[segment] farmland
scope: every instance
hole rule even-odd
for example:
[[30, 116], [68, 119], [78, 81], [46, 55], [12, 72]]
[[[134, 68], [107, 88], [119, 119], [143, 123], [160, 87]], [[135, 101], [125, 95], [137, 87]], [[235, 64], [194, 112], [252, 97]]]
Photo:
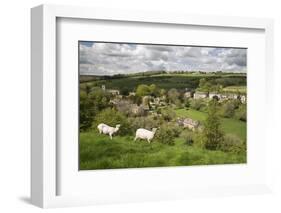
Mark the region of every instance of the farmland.
[[131, 91], [135, 90], [138, 85], [143, 84], [155, 84], [157, 87], [165, 89], [172, 89], [170, 88], [182, 89], [186, 88], [195, 89], [198, 87], [200, 79], [204, 78], [211, 82], [215, 84], [221, 84], [226, 87], [235, 85], [236, 86], [246, 86], [246, 78], [245, 74], [224, 74], [220, 75], [216, 74], [195, 74], [197, 73], [191, 74], [166, 74], [150, 74], [152, 75], [145, 74], [141, 75], [137, 74], [133, 74], [125, 76], [117, 76], [113, 77], [107, 76], [96, 76], [93, 82], [93, 76], [83, 76], [81, 84], [87, 84], [91, 86], [95, 86], [99, 87], [104, 84], [107, 88], [116, 89], [120, 89], [121, 87], [125, 87]]

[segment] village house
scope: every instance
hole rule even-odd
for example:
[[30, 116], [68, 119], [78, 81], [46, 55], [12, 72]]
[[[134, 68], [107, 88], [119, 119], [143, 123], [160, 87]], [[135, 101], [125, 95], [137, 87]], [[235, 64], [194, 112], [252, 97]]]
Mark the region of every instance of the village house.
[[187, 128], [193, 131], [195, 131], [195, 129], [199, 127], [199, 122], [191, 119], [192, 118], [178, 118], [177, 121], [178, 125], [183, 126], [185, 128]]
[[201, 92], [197, 91], [195, 92], [193, 97], [195, 98], [193, 99], [198, 99], [207, 98], [208, 96], [209, 95], [205, 92]]
[[246, 96], [245, 95], [241, 95], [240, 98], [241, 101], [244, 105], [246, 102]]
[[129, 92], [129, 96], [135, 96], [137, 94], [134, 92]]
[[106, 91], [109, 92], [111, 94], [117, 96], [115, 95], [120, 95], [120, 94], [119, 90], [116, 90], [110, 89]]
[[192, 95], [190, 91], [188, 91], [184, 93], [184, 98], [190, 98]]
[[150, 106], [154, 109], [159, 106], [165, 106], [166, 104], [167, 103], [160, 98], [158, 97], [155, 98], [151, 97], [149, 103]]
[[221, 98], [221, 94], [215, 93], [211, 93], [213, 92], [209, 93], [209, 99], [214, 99], [215, 97], [218, 98], [219, 101]]
[[237, 99], [238, 97], [238, 95], [230, 93], [231, 94], [226, 95], [228, 96], [228, 99]]
[[144, 109], [143, 105], [138, 106], [137, 104], [132, 104], [131, 107], [131, 112], [135, 115], [141, 115], [145, 113], [145, 109]]
[[120, 91], [119, 90], [107, 89], [106, 89], [105, 85], [102, 85], [102, 90], [107, 92], [111, 94], [116, 96], [119, 95], [120, 95]]

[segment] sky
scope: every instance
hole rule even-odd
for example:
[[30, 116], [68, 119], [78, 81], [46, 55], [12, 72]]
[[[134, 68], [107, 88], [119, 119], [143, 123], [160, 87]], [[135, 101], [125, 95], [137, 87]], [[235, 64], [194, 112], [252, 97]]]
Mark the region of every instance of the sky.
[[247, 64], [247, 49], [243, 48], [234, 48], [206, 47], [188, 46], [162, 45], [140, 44], [110, 43], [92, 42], [86, 41], [88, 42], [79, 42], [79, 59], [80, 75], [106, 75], [125, 74], [149, 71], [200, 71], [211, 72], [215, 71], [236, 72], [246, 72]]

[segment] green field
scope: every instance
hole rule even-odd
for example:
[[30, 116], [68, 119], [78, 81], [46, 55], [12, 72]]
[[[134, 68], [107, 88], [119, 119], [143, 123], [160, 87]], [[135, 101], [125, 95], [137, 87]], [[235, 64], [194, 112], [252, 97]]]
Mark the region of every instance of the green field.
[[[239, 120], [228, 118], [222, 118], [222, 128], [225, 133], [229, 134], [233, 134], [245, 141], [246, 139], [246, 131], [247, 133], [246, 126], [246, 122], [241, 121]], [[191, 109], [188, 110], [184, 109], [177, 109], [176, 112], [177, 116], [186, 117], [188, 117], [192, 119], [200, 121], [204, 121], [206, 119], [207, 115], [207, 113], [198, 111]]]
[[103, 169], [130, 168], [156, 167], [167, 166], [183, 166], [200, 165], [223, 164], [229, 164], [246, 163], [246, 154], [237, 154], [227, 153], [220, 151], [212, 151], [191, 146], [185, 144], [181, 138], [177, 138], [173, 146], [168, 145], [157, 142], [153, 142], [149, 144], [145, 141], [141, 141], [133, 142], [133, 136], [125, 136], [127, 137], [116, 136], [111, 141], [107, 135], [100, 135], [94, 130], [92, 131], [80, 133], [80, 141], [79, 145], [80, 149], [80, 170]]
[[198, 87], [200, 79], [204, 77], [207, 80], [215, 84], [220, 84], [224, 86], [224, 87], [236, 85], [240, 86], [246, 85], [246, 76], [242, 74], [220, 74], [222, 75], [214, 74], [203, 74], [205, 75], [199, 74], [194, 73], [192, 74], [187, 73], [185, 74], [168, 74], [146, 75], [129, 75], [121, 77], [109, 77], [111, 76], [104, 77], [96, 76], [95, 81], [93, 76], [83, 76], [82, 80], [85, 82], [80, 84], [87, 84], [91, 87], [94, 86], [101, 87], [101, 85], [105, 85], [109, 89], [118, 89], [126, 87], [128, 90], [134, 91], [138, 85], [143, 84], [155, 84], [157, 87], [166, 89], [167, 90], [172, 88], [181, 89], [187, 88], [194, 89]]
[[238, 92], [244, 94], [246, 93], [247, 89], [247, 87], [245, 86], [230, 86], [223, 88], [224, 93], [225, 92], [238, 93]]

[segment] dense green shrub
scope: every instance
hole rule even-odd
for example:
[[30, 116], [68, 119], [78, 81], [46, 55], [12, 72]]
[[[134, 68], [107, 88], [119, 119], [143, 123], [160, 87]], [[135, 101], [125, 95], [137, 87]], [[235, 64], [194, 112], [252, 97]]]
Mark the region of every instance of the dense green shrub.
[[169, 121], [168, 122], [173, 120], [176, 116], [176, 114], [174, 110], [170, 107], [166, 107], [166, 108], [161, 109], [161, 111], [160, 111], [162, 116], [165, 121]]
[[127, 87], [121, 87], [120, 89], [120, 93], [121, 95], [125, 95], [125, 96], [129, 95], [130, 89]]
[[240, 105], [240, 101], [238, 100], [229, 100], [227, 101], [222, 105], [221, 114], [223, 117], [230, 118], [234, 116], [235, 114], [235, 110], [238, 109], [239, 105]]
[[206, 104], [203, 99], [192, 99], [190, 102], [190, 108], [196, 110], [202, 111], [206, 106]]
[[118, 124], [122, 125], [121, 126], [118, 132], [118, 135], [122, 135], [131, 134], [131, 131], [130, 126], [127, 119], [123, 114], [119, 112], [114, 109], [110, 108], [106, 108], [106, 109], [97, 114], [93, 123], [92, 128], [95, 129], [96, 129], [98, 124], [103, 123], [109, 125], [113, 127], [114, 127]]
[[164, 125], [160, 127], [156, 132], [156, 140], [160, 142], [161, 143], [170, 145], [174, 145], [175, 133], [175, 132], [174, 128], [168, 125]]
[[86, 85], [85, 88], [80, 90], [80, 103], [79, 107], [80, 125], [80, 130], [86, 130], [91, 127], [93, 121], [96, 114], [100, 111], [104, 109], [108, 106], [109, 100], [110, 99], [109, 94], [103, 91], [102, 89], [98, 88], [92, 88], [90, 91]]
[[150, 96], [148, 95], [154, 96], [154, 97], [159, 95], [159, 91], [158, 87], [154, 84], [148, 85], [144, 84], [140, 84], [139, 86], [138, 84], [136, 91], [136, 95], [141, 97], [144, 96]]
[[128, 118], [128, 123], [130, 124], [130, 128], [133, 134], [135, 134], [136, 130], [139, 128], [144, 128], [150, 130], [153, 128], [158, 128], [161, 124], [161, 119], [158, 119], [152, 116], [148, 116], [144, 117], [132, 117]]
[[236, 117], [240, 120], [243, 121], [247, 121], [247, 113], [246, 106], [245, 104], [241, 104], [239, 108], [237, 110], [235, 116]]
[[177, 89], [173, 88], [169, 90], [167, 94], [168, 101], [171, 103], [175, 104], [179, 104], [180, 93], [179, 93]]
[[139, 96], [146, 96], [151, 94], [151, 91], [149, 86], [144, 84], [141, 84], [140, 86], [139, 84], [136, 90], [136, 95]]
[[192, 136], [193, 140], [193, 146], [197, 147], [198, 148], [205, 149], [204, 136], [201, 132], [197, 131], [193, 132], [193, 138]]
[[226, 134], [222, 142], [220, 144], [219, 148], [221, 151], [234, 153], [238, 154], [246, 151], [246, 146], [244, 142], [238, 137], [234, 135], [230, 134]]
[[186, 130], [182, 132], [180, 136], [180, 137], [184, 139], [184, 142], [185, 144], [190, 146], [193, 145], [194, 141], [194, 133], [190, 131]]
[[188, 109], [189, 108], [191, 103], [190, 98], [186, 98], [184, 101], [184, 107]]

